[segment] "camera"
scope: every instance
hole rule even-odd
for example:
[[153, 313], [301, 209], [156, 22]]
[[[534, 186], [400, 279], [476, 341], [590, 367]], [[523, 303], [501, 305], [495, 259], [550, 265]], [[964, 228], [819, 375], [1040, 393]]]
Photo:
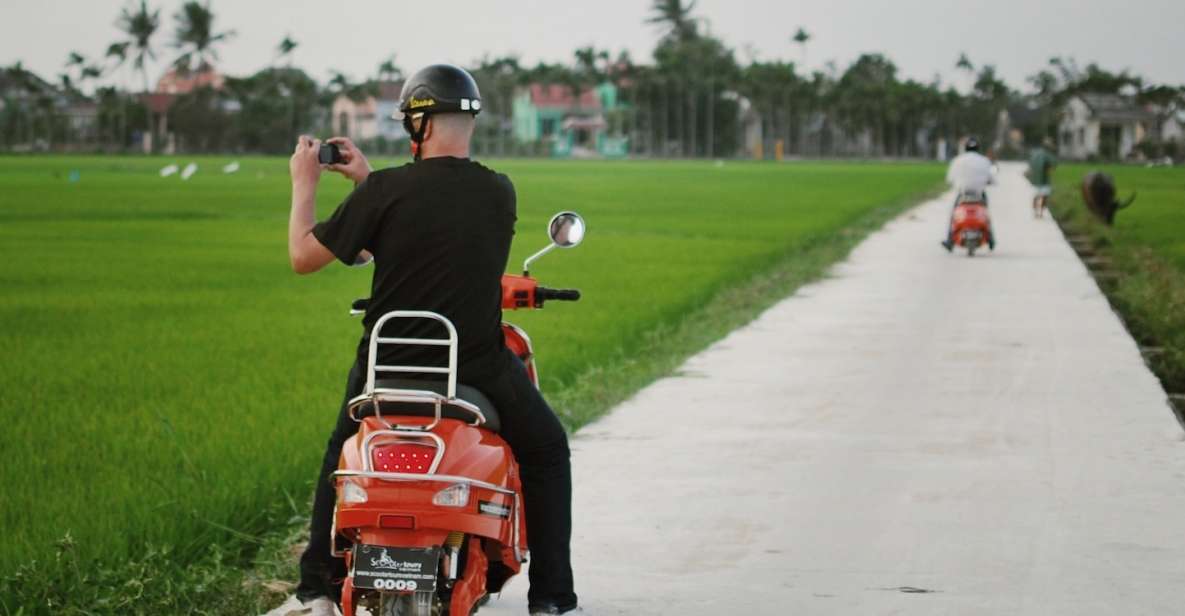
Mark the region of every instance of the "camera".
[[323, 143], [319, 149], [318, 155], [319, 163], [327, 165], [334, 164], [342, 164], [345, 162], [341, 154], [340, 148], [335, 144], [327, 143]]

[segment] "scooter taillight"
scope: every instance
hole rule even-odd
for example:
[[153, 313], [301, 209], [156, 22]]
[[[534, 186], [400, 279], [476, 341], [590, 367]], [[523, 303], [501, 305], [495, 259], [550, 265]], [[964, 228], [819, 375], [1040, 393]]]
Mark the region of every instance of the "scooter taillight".
[[371, 452], [371, 459], [374, 470], [382, 472], [427, 473], [430, 469], [437, 450], [435, 445], [417, 442], [394, 442], [373, 446]]

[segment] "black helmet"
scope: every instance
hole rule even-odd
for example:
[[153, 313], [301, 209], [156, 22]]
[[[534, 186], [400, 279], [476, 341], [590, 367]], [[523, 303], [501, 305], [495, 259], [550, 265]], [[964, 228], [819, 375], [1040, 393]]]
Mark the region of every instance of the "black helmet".
[[[403, 115], [403, 124], [411, 139], [414, 160], [420, 160], [420, 147], [424, 139], [427, 123], [426, 116], [442, 113], [468, 113], [476, 116], [481, 110], [480, 94], [476, 82], [468, 72], [459, 67], [447, 64], [438, 64], [423, 68], [406, 81], [401, 92], [399, 110]], [[417, 118], [424, 118], [417, 128], [412, 120]]]
[[462, 68], [447, 64], [438, 64], [423, 68], [406, 81], [402, 90], [398, 109], [406, 115], [418, 113], [432, 114], [437, 113], [469, 113], [475, 115], [479, 113], [481, 108], [481, 100], [478, 87], [472, 76]]
[[980, 143], [978, 139], [974, 136], [969, 136], [964, 145], [964, 152], [979, 152], [980, 148]]

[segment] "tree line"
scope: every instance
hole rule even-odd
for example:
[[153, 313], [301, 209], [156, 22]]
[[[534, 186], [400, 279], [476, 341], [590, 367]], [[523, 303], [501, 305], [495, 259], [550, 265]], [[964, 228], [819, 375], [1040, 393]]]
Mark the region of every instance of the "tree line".
[[[953, 143], [969, 133], [992, 143], [1001, 111], [1021, 106], [1029, 110], [1024, 138], [1028, 145], [1056, 135], [1059, 110], [1069, 97], [1082, 92], [1117, 93], [1162, 109], [1185, 109], [1185, 87], [1150, 83], [1126, 71], [1111, 72], [1093, 63], [1081, 68], [1071, 58], [1055, 58], [1027, 79], [1028, 92], [1015, 91], [997, 75], [995, 67], [961, 55], [954, 64], [970, 85], [962, 91], [937, 79], [927, 83], [901, 77], [893, 60], [881, 54], [863, 54], [843, 69], [831, 63], [821, 70], [806, 71], [792, 59], [738, 61], [736, 50], [708, 31], [692, 0], [650, 0], [647, 23], [655, 28], [656, 42], [650, 62], [637, 62], [627, 53], [587, 47], [576, 49], [569, 62], [524, 65], [514, 56], [481, 58], [468, 67], [480, 84], [485, 104], [477, 141], [480, 151], [506, 155], [545, 152], [535, 144], [516, 143], [512, 130], [514, 97], [528, 84], [558, 84], [570, 90], [578, 106], [581, 93], [602, 84], [612, 84], [618, 104], [602, 110], [607, 133], [624, 139], [633, 155], [723, 158], [749, 152], [744, 148], [779, 149], [797, 155], [932, 156], [937, 142]], [[166, 131], [175, 134], [186, 151], [287, 152], [296, 133], [333, 133], [332, 104], [341, 95], [360, 101], [404, 77], [394, 55], [380, 61], [370, 76], [355, 82], [338, 70], [323, 84], [292, 63], [299, 42], [288, 35], [280, 41], [269, 64], [248, 77], [226, 77], [222, 88], [203, 87], [176, 97], [166, 114], [154, 114], [143, 94], [153, 90], [147, 66], [168, 50], [172, 69], [182, 76], [214, 71], [221, 47], [238, 33], [217, 28], [211, 3], [191, 0], [177, 10], [165, 48], [161, 11], [140, 0], [122, 8], [116, 20], [120, 37], [94, 58], [71, 50], [55, 83], [47, 82], [16, 63], [0, 71], [0, 148], [79, 149], [121, 151], [137, 149], [145, 133], [155, 134], [158, 149]], [[813, 36], [801, 26], [787, 36], [805, 59]], [[105, 80], [90, 97], [82, 93], [86, 85]], [[84, 130], [81, 121], [88, 113], [94, 119]]]

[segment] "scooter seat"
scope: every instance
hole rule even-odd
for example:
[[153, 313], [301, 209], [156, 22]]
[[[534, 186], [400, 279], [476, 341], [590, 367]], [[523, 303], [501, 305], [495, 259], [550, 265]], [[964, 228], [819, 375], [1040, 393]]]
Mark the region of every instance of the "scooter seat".
[[[482, 427], [496, 432], [500, 431], [500, 418], [494, 405], [479, 389], [463, 384], [457, 384], [456, 397], [477, 406], [484, 416], [486, 420]], [[446, 382], [411, 379], [378, 379], [375, 383], [376, 389], [395, 389], [424, 390], [446, 395], [447, 386]], [[383, 402], [382, 407], [384, 416], [434, 417], [435, 413], [434, 405], [425, 403], [393, 402]], [[442, 406], [441, 417], [472, 423], [475, 418], [471, 412], [455, 406], [446, 404]], [[359, 407], [356, 417], [374, 416], [373, 403], [367, 402]]]

